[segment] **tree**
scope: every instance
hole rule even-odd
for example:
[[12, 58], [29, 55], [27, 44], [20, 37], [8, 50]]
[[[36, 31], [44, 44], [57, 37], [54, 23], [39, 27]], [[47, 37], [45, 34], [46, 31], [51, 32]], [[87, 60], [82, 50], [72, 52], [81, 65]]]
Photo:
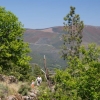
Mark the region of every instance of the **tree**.
[[69, 55], [70, 56], [74, 56], [72, 57], [77, 56], [79, 56], [79, 48], [82, 41], [82, 33], [84, 26], [83, 21], [80, 21], [80, 19], [79, 15], [75, 14], [75, 7], [70, 6], [72, 7], [70, 7], [70, 12], [64, 17], [65, 23], [64, 21], [64, 26], [65, 34], [63, 36], [63, 41], [64, 41], [62, 49], [62, 56], [63, 58], [68, 60]]
[[30, 50], [28, 44], [23, 42], [23, 37], [24, 29], [22, 23], [18, 21], [18, 19], [12, 12], [5, 10], [5, 8], [4, 7], [0, 7], [0, 66], [1, 68], [3, 73], [6, 74], [18, 74], [16, 75], [25, 77], [26, 76], [28, 72], [27, 72], [29, 69], [29, 64], [30, 56], [29, 58], [28, 54]]
[[41, 67], [39, 65], [35, 64], [33, 65], [35, 66], [32, 66], [33, 73], [32, 73], [35, 77], [42, 76], [43, 72], [42, 74]]
[[[100, 91], [99, 93], [100, 87], [100, 64], [99, 60], [100, 54], [100, 47], [99, 47], [94, 44], [89, 44], [88, 47], [82, 46], [81, 46], [79, 51], [81, 55], [81, 59], [76, 56], [69, 64], [69, 68], [68, 66], [65, 70], [60, 70], [60, 69], [56, 71], [55, 80], [55, 91], [52, 93], [50, 95], [49, 91], [47, 96], [47, 93], [45, 96], [49, 98], [49, 97], [52, 97], [52, 99], [59, 100], [99, 100], [100, 98]], [[51, 98], [50, 99], [47, 100], [51, 100]], [[74, 66], [74, 71], [73, 69]], [[92, 55], [92, 59], [91, 57]]]
[[[55, 78], [55, 87], [53, 92], [44, 91], [44, 92], [42, 95], [39, 99], [40, 100], [45, 100], [43, 99], [52, 100], [99, 100], [100, 98], [100, 47], [95, 45], [96, 44], [90, 44], [86, 47], [87, 46], [80, 46], [82, 37], [83, 22], [82, 23], [79, 19], [79, 15], [75, 15], [74, 12], [75, 8], [73, 7], [71, 7], [71, 10], [69, 14], [65, 18], [66, 21], [68, 21], [68, 25], [66, 24], [65, 23], [65, 28], [67, 31], [67, 32], [63, 37], [64, 42], [63, 51], [63, 56], [67, 61], [68, 59], [68, 67], [64, 70], [60, 70], [60, 69], [56, 71]], [[73, 16], [74, 14], [74, 18]]]

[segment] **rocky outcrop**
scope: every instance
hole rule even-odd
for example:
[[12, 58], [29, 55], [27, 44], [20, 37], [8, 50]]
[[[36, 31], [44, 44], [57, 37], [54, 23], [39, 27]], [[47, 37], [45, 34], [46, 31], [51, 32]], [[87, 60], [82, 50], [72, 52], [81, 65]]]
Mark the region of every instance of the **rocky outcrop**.
[[38, 92], [32, 91], [31, 91], [27, 94], [29, 95], [23, 96], [21, 94], [17, 94], [8, 96], [5, 100], [37, 100], [37, 94], [36, 93]]
[[8, 76], [0, 74], [0, 81], [6, 82], [10, 84], [13, 83], [17, 83], [18, 81], [15, 76]]
[[8, 83], [17, 83], [19, 81], [15, 78], [17, 77], [12, 76], [8, 76]]
[[37, 100], [33, 97], [27, 96], [23, 96], [22, 99], [23, 100]]
[[7, 97], [6, 100], [37, 100], [33, 97], [29, 96], [23, 96], [19, 94], [15, 94], [17, 95], [12, 95]]
[[13, 95], [9, 96], [5, 99], [8, 100], [21, 100], [23, 99], [18, 99]]

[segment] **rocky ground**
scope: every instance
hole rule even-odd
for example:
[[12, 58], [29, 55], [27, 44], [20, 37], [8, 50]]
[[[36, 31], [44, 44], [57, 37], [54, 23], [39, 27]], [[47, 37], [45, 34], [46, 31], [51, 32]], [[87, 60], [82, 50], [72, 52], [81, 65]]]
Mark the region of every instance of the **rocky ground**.
[[[16, 78], [13, 76], [7, 76], [0, 74], [0, 100], [37, 100], [37, 96], [39, 92], [38, 89], [38, 88], [36, 85], [33, 90], [32, 88], [28, 93], [28, 95], [23, 96], [20, 94], [18, 92], [19, 87], [23, 84], [27, 84], [26, 83], [22, 83], [18, 82]], [[8, 90], [9, 87], [10, 90]], [[10, 93], [7, 92], [10, 91]]]

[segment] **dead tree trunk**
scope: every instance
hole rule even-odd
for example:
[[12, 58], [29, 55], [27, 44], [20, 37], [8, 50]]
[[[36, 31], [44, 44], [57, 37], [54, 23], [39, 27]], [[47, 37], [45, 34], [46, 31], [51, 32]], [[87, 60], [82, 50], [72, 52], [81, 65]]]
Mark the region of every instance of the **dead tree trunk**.
[[49, 88], [51, 89], [50, 79], [49, 74], [48, 68], [46, 66], [46, 59], [44, 54], [44, 63], [45, 75], [47, 82]]

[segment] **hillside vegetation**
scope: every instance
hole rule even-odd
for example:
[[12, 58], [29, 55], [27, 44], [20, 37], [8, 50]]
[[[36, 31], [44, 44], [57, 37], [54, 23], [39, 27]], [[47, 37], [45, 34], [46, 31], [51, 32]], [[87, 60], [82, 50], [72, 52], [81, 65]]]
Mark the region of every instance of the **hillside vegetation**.
[[[30, 47], [32, 52], [31, 52], [30, 56], [32, 57], [31, 63], [36, 63], [43, 67], [43, 55], [46, 55], [47, 61], [47, 65], [50, 69], [54, 68], [58, 68], [56, 67], [60, 66], [64, 68], [66, 67], [66, 61], [64, 61], [61, 57], [61, 52], [60, 54], [62, 44], [63, 44], [62, 36], [65, 32], [63, 26], [58, 26], [56, 27], [52, 27], [44, 29], [26, 29], [26, 30], [24, 34], [24, 41], [28, 43]], [[87, 45], [90, 43], [97, 43], [95, 44], [100, 45], [100, 27], [95, 26], [85, 25], [82, 33], [83, 37], [82, 38], [82, 44]]]
[[[100, 43], [99, 39], [100, 27], [86, 26], [84, 28], [84, 23], [80, 20], [80, 16], [79, 15], [75, 13], [75, 7], [70, 6], [70, 11], [64, 18], [64, 28], [63, 26], [64, 31], [63, 32], [62, 27], [56, 27], [48, 29], [38, 30], [26, 29], [25, 33], [24, 30], [23, 25], [19, 22], [17, 17], [14, 14], [2, 7], [0, 7], [0, 41], [1, 39], [0, 46], [1, 53], [0, 56], [0, 99], [5, 100], [29, 100], [27, 99], [34, 100], [100, 100], [100, 48], [99, 43]], [[42, 76], [42, 82], [40, 86], [36, 86], [36, 83], [34, 88], [30, 87], [32, 79], [33, 80], [35, 81], [38, 76]], [[87, 44], [91, 42], [96, 42], [96, 44], [92, 43], [93, 44]], [[17, 81], [13, 81], [12, 78], [17, 79]], [[33, 51], [30, 51], [30, 47], [31, 49]], [[61, 50], [60, 55], [59, 54], [59, 50], [60, 52]], [[61, 56], [63, 59], [60, 59]], [[64, 58], [65, 62], [63, 62]], [[24, 35], [24, 40], [23, 38]], [[31, 59], [32, 56], [32, 61]]]

